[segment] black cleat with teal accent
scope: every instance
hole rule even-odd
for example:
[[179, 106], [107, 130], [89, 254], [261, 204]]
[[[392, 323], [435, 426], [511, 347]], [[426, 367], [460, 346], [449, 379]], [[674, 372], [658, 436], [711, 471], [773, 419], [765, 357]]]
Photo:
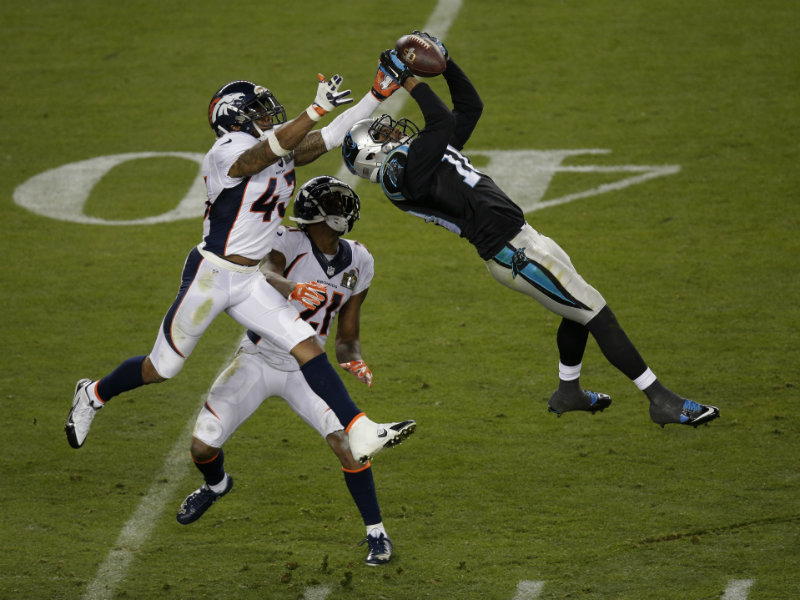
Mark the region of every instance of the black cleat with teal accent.
[[587, 390], [583, 390], [578, 394], [570, 395], [556, 390], [552, 395], [548, 403], [548, 411], [554, 413], [560, 417], [563, 413], [571, 411], [587, 411], [593, 414], [598, 411], [602, 412], [606, 408], [610, 405], [612, 401], [610, 395]]
[[674, 423], [688, 425], [696, 427], [699, 425], [707, 423], [719, 417], [719, 409], [714, 406], [701, 404], [688, 399], [680, 398], [676, 398], [661, 404], [657, 404], [651, 401], [650, 408], [650, 415], [652, 420], [663, 428], [666, 424]]

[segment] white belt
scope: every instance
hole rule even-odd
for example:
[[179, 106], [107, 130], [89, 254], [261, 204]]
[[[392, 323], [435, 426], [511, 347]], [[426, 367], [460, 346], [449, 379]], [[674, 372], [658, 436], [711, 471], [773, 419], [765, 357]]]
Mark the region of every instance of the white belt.
[[216, 254], [207, 251], [198, 244], [197, 249], [204, 258], [215, 265], [228, 270], [241, 273], [251, 273], [258, 270], [259, 265], [247, 266], [234, 263], [224, 259]]

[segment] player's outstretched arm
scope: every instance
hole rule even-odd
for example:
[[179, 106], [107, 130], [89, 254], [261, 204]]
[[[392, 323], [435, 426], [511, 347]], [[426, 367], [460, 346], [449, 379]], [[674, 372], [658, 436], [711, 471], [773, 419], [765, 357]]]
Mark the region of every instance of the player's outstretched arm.
[[355, 123], [372, 115], [382, 103], [401, 87], [395, 78], [389, 74], [380, 61], [371, 88], [358, 103], [341, 113], [330, 123], [320, 130], [310, 131], [296, 147], [294, 152], [295, 166], [302, 166], [310, 163], [323, 154], [341, 145], [345, 136]]
[[350, 90], [339, 91], [343, 79], [338, 74], [326, 81], [323, 75], [318, 74], [318, 86], [315, 98], [311, 105], [294, 119], [281, 126], [278, 130], [270, 129], [263, 135], [260, 142], [242, 154], [229, 171], [230, 177], [246, 177], [254, 175], [293, 151], [322, 117], [333, 109], [353, 101], [350, 97]]

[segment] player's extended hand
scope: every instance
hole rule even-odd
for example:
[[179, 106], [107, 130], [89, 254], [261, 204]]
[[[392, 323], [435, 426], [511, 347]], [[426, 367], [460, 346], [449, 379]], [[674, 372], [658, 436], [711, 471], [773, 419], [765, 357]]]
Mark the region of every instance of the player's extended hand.
[[351, 90], [338, 91], [344, 79], [338, 74], [333, 76], [330, 80], [326, 81], [322, 74], [318, 74], [318, 87], [315, 99], [311, 106], [306, 111], [313, 120], [318, 120], [328, 112], [342, 105], [353, 102], [353, 99], [349, 97]]
[[399, 57], [395, 49], [390, 50], [388, 49], [380, 54], [380, 68], [384, 70], [399, 86], [402, 86], [407, 78], [413, 75], [411, 70]]
[[363, 360], [357, 360], [343, 363], [340, 363], [340, 367], [346, 370], [358, 378], [363, 383], [370, 387], [372, 386], [373, 374], [369, 368]]
[[447, 50], [443, 44], [440, 39], [426, 32], [423, 32], [415, 29], [412, 33], [421, 37], [425, 38], [429, 40], [438, 46], [444, 56], [445, 60], [449, 60], [449, 54]]
[[385, 70], [383, 66], [379, 64], [371, 91], [374, 97], [381, 102], [388, 98], [397, 90], [401, 87], [389, 73]]
[[321, 303], [325, 301], [327, 289], [326, 285], [313, 281], [297, 283], [294, 289], [289, 296], [289, 300], [295, 300], [301, 303], [306, 309], [313, 309], [318, 307]]

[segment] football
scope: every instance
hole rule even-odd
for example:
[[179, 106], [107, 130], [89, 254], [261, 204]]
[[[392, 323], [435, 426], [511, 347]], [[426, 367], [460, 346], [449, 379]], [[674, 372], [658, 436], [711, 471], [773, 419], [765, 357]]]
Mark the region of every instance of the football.
[[438, 45], [424, 37], [414, 34], [403, 36], [396, 41], [395, 47], [398, 56], [411, 70], [414, 75], [424, 77], [431, 77], [442, 74], [446, 67], [446, 60]]

